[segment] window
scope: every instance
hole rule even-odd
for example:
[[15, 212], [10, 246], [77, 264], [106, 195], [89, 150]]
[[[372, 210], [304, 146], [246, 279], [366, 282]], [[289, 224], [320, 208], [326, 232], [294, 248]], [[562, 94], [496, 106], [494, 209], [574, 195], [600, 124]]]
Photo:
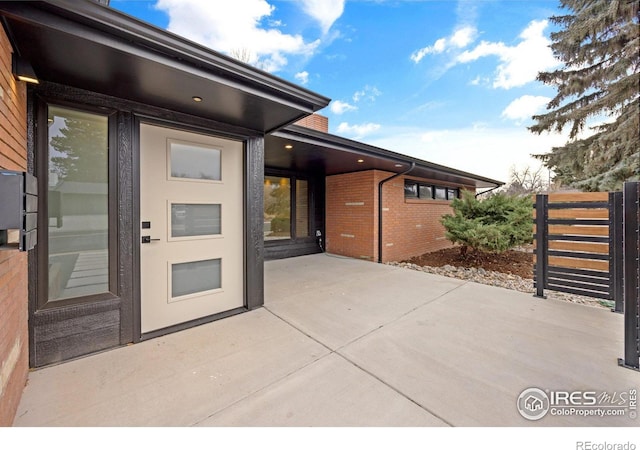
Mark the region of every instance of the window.
[[50, 105], [48, 109], [47, 166], [48, 223], [47, 232], [48, 254], [48, 302], [109, 292], [109, 189], [108, 120], [107, 116]]
[[433, 198], [433, 187], [428, 185], [419, 185], [419, 197], [429, 199]]
[[171, 203], [171, 237], [191, 237], [217, 235], [221, 234], [221, 204], [175, 204]]
[[310, 236], [310, 205], [309, 184], [307, 180], [292, 177], [266, 176], [264, 182], [264, 237], [265, 241], [305, 238]]
[[309, 237], [309, 202], [308, 181], [304, 180], [296, 180], [296, 189], [295, 193], [296, 203], [296, 230], [295, 228], [296, 237]]
[[221, 181], [221, 150], [190, 143], [178, 142], [169, 140], [169, 178], [180, 178], [203, 181]]
[[405, 195], [405, 199], [425, 199], [448, 200], [452, 200], [459, 197], [459, 189], [450, 187], [436, 186], [411, 180], [405, 180], [404, 191]]
[[413, 181], [406, 180], [405, 182], [405, 186], [404, 190], [405, 194], [405, 198], [418, 198], [418, 184], [415, 182], [411, 182]]
[[264, 234], [265, 240], [291, 239], [291, 183], [290, 178], [266, 176], [264, 183]]
[[446, 200], [447, 198], [447, 192], [446, 188], [442, 187], [435, 187], [435, 193], [434, 198], [438, 200]]
[[171, 264], [171, 298], [181, 297], [186, 295], [199, 294], [222, 288], [222, 278], [221, 259], [212, 259], [208, 260]]

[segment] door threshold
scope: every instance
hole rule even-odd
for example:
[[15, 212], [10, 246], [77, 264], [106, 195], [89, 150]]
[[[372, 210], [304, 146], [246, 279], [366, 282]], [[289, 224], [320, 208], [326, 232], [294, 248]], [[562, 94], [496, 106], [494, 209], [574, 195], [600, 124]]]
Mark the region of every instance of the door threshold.
[[189, 329], [198, 326], [210, 323], [222, 319], [243, 313], [249, 311], [249, 309], [245, 307], [240, 307], [231, 310], [196, 319], [167, 327], [142, 334], [138, 342], [144, 341], [165, 335]]

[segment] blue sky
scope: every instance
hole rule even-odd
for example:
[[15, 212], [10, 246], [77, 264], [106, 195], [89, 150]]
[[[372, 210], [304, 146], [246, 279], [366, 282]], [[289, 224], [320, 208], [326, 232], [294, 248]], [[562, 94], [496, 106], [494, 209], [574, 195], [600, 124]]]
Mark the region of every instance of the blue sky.
[[556, 91], [534, 80], [537, 72], [560, 67], [548, 47], [552, 28], [547, 18], [562, 13], [557, 0], [311, 0], [286, 1], [263, 0], [111, 0], [112, 7], [224, 53], [242, 54], [251, 63], [276, 75], [332, 98], [332, 103], [320, 113], [329, 117], [330, 132], [430, 161], [505, 181], [511, 168], [538, 167], [540, 163], [530, 157], [530, 153], [544, 153], [565, 142], [566, 136], [556, 134], [537, 136], [527, 131], [531, 115], [542, 112]]

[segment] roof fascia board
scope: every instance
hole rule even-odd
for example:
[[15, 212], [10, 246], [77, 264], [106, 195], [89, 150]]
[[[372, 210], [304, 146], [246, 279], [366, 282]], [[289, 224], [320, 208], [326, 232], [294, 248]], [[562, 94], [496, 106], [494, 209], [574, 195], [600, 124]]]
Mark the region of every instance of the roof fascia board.
[[506, 183], [485, 177], [429, 162], [377, 147], [297, 125], [291, 125], [272, 133], [273, 136], [292, 139], [310, 144], [328, 147], [365, 155], [371, 155], [396, 162], [410, 163], [414, 162], [418, 167], [464, 178], [477, 182], [478, 181], [497, 186], [503, 185]]
[[[353, 141], [299, 126], [291, 125], [283, 129], [271, 133], [272, 136], [288, 139], [291, 139], [313, 145], [322, 146], [355, 154], [365, 156], [376, 156], [397, 163], [406, 163], [408, 158], [400, 154], [383, 154], [374, 150], [381, 150], [366, 144]], [[294, 128], [299, 130], [293, 131]]]

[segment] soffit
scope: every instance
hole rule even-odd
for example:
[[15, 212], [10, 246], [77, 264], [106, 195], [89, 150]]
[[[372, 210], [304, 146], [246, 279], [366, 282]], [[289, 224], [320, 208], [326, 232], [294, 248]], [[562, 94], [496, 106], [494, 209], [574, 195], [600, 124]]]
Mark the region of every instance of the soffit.
[[[271, 131], [327, 106], [329, 99], [152, 26], [107, 7], [88, 1], [51, 0], [47, 2], [0, 2], [0, 12], [13, 42], [22, 57], [30, 61], [38, 77], [45, 80], [156, 106], [263, 132]], [[192, 101], [193, 96], [203, 97], [200, 103]]]
[[[421, 160], [362, 143], [298, 126], [292, 125], [268, 135], [265, 141], [265, 167], [271, 168], [311, 173], [324, 176], [374, 169], [397, 173], [405, 171], [414, 163], [415, 167], [406, 176], [414, 177], [438, 180], [453, 184], [471, 186], [478, 188], [492, 188], [504, 184], [499, 181]], [[293, 149], [286, 149], [284, 145], [292, 145]]]

